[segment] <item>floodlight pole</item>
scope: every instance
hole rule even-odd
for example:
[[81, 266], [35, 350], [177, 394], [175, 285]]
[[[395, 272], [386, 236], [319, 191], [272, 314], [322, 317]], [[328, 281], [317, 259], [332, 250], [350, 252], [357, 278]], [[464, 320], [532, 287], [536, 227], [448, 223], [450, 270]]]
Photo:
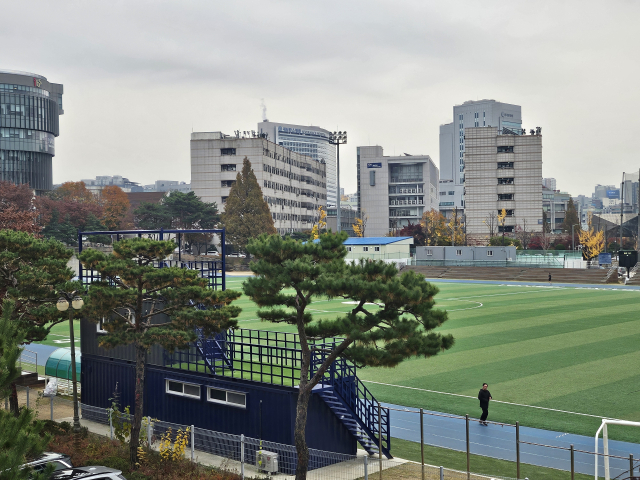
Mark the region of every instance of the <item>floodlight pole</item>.
[[339, 132], [333, 131], [335, 132], [329, 134], [329, 143], [336, 146], [336, 165], [337, 169], [336, 174], [336, 186], [337, 184], [336, 200], [337, 214], [336, 212], [337, 227], [336, 231], [339, 232], [341, 231], [341, 203], [340, 178], [339, 145], [347, 143], [347, 131], [337, 131]]

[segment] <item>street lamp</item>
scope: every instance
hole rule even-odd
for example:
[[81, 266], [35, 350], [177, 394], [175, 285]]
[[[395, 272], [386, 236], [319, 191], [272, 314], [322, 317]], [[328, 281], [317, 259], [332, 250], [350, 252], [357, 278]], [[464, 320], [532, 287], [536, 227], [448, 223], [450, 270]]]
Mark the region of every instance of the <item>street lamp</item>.
[[337, 232], [341, 232], [341, 208], [340, 175], [339, 150], [340, 144], [347, 144], [347, 131], [341, 131], [335, 132], [335, 131], [329, 134], [329, 143], [337, 146], [337, 164], [336, 162], [337, 170], [337, 206]]
[[[73, 401], [74, 412], [73, 423], [73, 430], [75, 435], [76, 443], [79, 439], [80, 428], [78, 403], [75, 348], [73, 317], [73, 311], [81, 309], [84, 304], [83, 299], [79, 296], [76, 295], [76, 291], [71, 292], [60, 292], [61, 296], [58, 300], [56, 306], [59, 311], [62, 312], [69, 310], [69, 319], [72, 369]], [[72, 309], [68, 309], [71, 304]]]
[[574, 252], [575, 250], [575, 243], [574, 230], [574, 226], [579, 225], [581, 224], [573, 224], [572, 227], [572, 248]]

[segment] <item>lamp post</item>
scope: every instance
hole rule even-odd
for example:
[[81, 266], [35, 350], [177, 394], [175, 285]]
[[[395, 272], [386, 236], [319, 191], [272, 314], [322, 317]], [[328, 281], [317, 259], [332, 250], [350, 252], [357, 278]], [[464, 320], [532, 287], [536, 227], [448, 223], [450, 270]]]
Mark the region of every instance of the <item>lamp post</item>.
[[347, 143], [347, 131], [341, 131], [335, 132], [329, 134], [329, 144], [336, 145], [337, 159], [337, 173], [336, 181], [337, 187], [337, 199], [336, 203], [337, 209], [337, 232], [341, 232], [341, 203], [340, 180], [339, 145]]
[[[60, 292], [61, 296], [58, 300], [56, 306], [59, 311], [62, 312], [69, 310], [69, 320], [71, 351], [72, 373], [73, 399], [74, 416], [73, 417], [73, 429], [76, 441], [76, 443], [79, 439], [80, 428], [78, 404], [75, 347], [73, 317], [73, 311], [81, 309], [84, 304], [83, 299], [79, 296], [76, 295], [76, 291], [71, 292]], [[73, 309], [68, 309], [70, 305]]]
[[573, 224], [572, 227], [572, 250], [575, 251], [575, 242], [574, 231], [574, 227], [577, 225], [581, 225], [579, 224]]

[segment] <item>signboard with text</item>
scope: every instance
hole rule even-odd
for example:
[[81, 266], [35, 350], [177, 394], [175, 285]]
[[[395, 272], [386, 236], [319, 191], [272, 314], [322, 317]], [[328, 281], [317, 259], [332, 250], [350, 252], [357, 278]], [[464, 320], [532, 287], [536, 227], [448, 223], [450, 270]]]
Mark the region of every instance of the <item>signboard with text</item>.
[[367, 168], [382, 168], [382, 163], [380, 162], [376, 162], [372, 163], [367, 163]]

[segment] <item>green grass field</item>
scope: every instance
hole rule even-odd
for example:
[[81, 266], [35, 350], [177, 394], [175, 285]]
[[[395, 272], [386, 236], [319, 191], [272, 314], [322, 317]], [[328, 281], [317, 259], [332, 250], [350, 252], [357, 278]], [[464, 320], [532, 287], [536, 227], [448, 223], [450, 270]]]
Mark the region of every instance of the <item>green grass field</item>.
[[[370, 368], [361, 370], [358, 375], [362, 380], [387, 384], [365, 383], [380, 401], [402, 405], [477, 417], [481, 414], [476, 397], [482, 382], [487, 382], [494, 400], [587, 414], [640, 421], [640, 347], [640, 319], [638, 313], [640, 291], [632, 291], [574, 288], [559, 288], [454, 283], [438, 283], [437, 306], [449, 311], [449, 319], [440, 331], [453, 334], [457, 342], [452, 349], [433, 358], [408, 360], [394, 369]], [[600, 423], [598, 418], [493, 402], [489, 419], [537, 427], [593, 436]], [[295, 331], [291, 326], [264, 323], [257, 319], [256, 308], [247, 298], [241, 298], [238, 304], [243, 310], [239, 323], [240, 327], [280, 331]], [[339, 300], [320, 300], [311, 306], [319, 319], [335, 317], [350, 308]], [[612, 437], [640, 442], [640, 431], [623, 427], [610, 427]], [[243, 278], [229, 278], [227, 288], [240, 289]], [[428, 392], [424, 390], [466, 395], [470, 398]]]
[[[437, 305], [450, 313], [441, 333], [452, 333], [457, 341], [453, 348], [432, 358], [410, 360], [393, 369], [379, 368], [361, 369], [359, 376], [380, 401], [401, 405], [477, 417], [481, 414], [476, 396], [482, 382], [487, 382], [494, 399], [521, 405], [493, 403], [490, 409], [490, 420], [514, 423], [519, 420], [522, 425], [589, 435], [594, 435], [602, 416], [640, 421], [640, 319], [638, 313], [640, 291], [512, 286], [455, 283], [438, 283]], [[294, 332], [290, 325], [262, 323], [257, 317], [255, 305], [244, 296], [237, 303], [243, 310], [238, 324], [242, 328]], [[351, 308], [338, 300], [321, 299], [312, 304], [312, 312], [319, 318], [335, 317]], [[68, 347], [68, 324], [56, 326], [44, 343]], [[610, 437], [640, 442], [640, 430], [610, 426]], [[228, 277], [227, 288], [240, 289], [244, 278]], [[533, 408], [526, 405], [593, 415], [598, 418]], [[473, 397], [455, 396], [435, 392], [443, 392]]]

